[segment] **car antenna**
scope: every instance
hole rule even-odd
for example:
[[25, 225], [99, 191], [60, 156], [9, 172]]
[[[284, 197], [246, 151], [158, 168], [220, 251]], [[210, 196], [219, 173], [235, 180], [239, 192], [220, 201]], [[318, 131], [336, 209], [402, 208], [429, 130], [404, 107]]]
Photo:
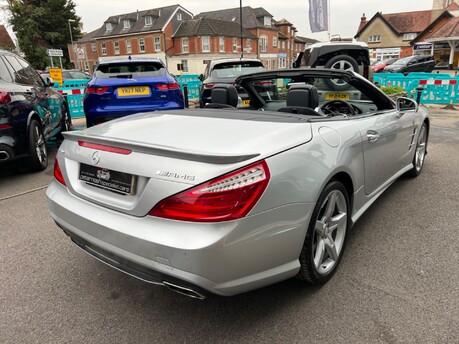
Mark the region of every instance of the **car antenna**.
[[132, 60], [132, 58], [130, 54], [128, 57], [128, 60]]

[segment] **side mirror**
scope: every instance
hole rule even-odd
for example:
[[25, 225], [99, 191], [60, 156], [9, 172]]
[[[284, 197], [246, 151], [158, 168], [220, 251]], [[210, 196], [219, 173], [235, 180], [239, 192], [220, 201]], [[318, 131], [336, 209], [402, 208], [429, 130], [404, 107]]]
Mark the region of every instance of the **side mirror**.
[[49, 87], [53, 87], [55, 85], [54, 81], [51, 77], [47, 77], [46, 82], [46, 86]]
[[205, 80], [203, 79], [205, 79], [203, 74], [200, 74], [198, 77], [198, 78], [201, 82]]
[[396, 101], [396, 108], [398, 112], [403, 112], [412, 111], [417, 112], [418, 110], [418, 104], [414, 100], [407, 98], [403, 97], [399, 97]]

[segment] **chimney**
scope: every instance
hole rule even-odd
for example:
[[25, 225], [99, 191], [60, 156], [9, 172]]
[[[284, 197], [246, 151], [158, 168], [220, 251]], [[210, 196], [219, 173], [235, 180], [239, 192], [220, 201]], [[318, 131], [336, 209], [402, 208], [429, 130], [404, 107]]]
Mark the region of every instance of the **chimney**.
[[137, 19], [136, 19], [138, 22], [139, 18], [139, 10], [137, 10]]
[[359, 32], [367, 23], [367, 19], [365, 15], [365, 14], [364, 12], [361, 18], [361, 22], [360, 23], [357, 31]]

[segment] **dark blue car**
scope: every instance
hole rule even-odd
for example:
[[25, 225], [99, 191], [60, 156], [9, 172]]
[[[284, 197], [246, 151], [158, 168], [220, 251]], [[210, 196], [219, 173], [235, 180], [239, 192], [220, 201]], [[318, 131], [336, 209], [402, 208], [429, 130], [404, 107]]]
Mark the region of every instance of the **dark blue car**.
[[88, 127], [113, 119], [136, 113], [158, 110], [184, 109], [184, 98], [179, 85], [173, 76], [169, 73], [161, 60], [150, 58], [130, 58], [105, 61], [98, 65], [91, 80], [87, 83], [83, 102], [86, 121]]

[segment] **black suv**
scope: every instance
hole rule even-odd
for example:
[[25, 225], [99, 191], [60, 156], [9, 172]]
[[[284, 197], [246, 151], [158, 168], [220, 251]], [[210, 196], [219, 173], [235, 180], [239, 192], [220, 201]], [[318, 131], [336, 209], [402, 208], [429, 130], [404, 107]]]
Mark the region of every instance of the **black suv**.
[[[202, 82], [199, 101], [200, 103], [200, 107], [203, 107], [210, 102], [212, 88], [217, 84], [234, 84], [237, 77], [244, 74], [248, 74], [263, 71], [264, 67], [261, 61], [256, 59], [242, 58], [236, 58], [232, 59], [224, 59], [212, 60], [207, 66], [204, 74], [200, 74], [199, 78]], [[238, 94], [241, 99], [241, 104], [238, 105], [243, 107], [249, 106], [249, 99], [245, 91], [239, 87], [238, 89]]]
[[[293, 65], [294, 68], [306, 67], [317, 68], [327, 68], [353, 71], [360, 74], [369, 80], [373, 82], [373, 72], [370, 67], [370, 58], [368, 45], [362, 42], [340, 41], [330, 41], [332, 42], [316, 43], [309, 46], [301, 53], [297, 57]], [[337, 90], [341, 89], [340, 82], [331, 80], [328, 86]], [[341, 86], [345, 88], [345, 83]]]
[[384, 73], [403, 73], [405, 76], [411, 72], [429, 72], [429, 74], [433, 70], [435, 65], [435, 61], [432, 55], [413, 55], [400, 59], [396, 61], [392, 64], [384, 68]]
[[19, 56], [7, 51], [0, 50], [0, 163], [6, 162], [24, 157], [28, 158], [30, 168], [35, 171], [44, 170], [48, 163], [47, 152], [45, 142], [55, 136], [61, 136], [61, 132], [71, 129], [71, 121], [66, 101], [64, 97], [51, 88], [52, 84], [46, 84], [41, 77], [31, 65]]

